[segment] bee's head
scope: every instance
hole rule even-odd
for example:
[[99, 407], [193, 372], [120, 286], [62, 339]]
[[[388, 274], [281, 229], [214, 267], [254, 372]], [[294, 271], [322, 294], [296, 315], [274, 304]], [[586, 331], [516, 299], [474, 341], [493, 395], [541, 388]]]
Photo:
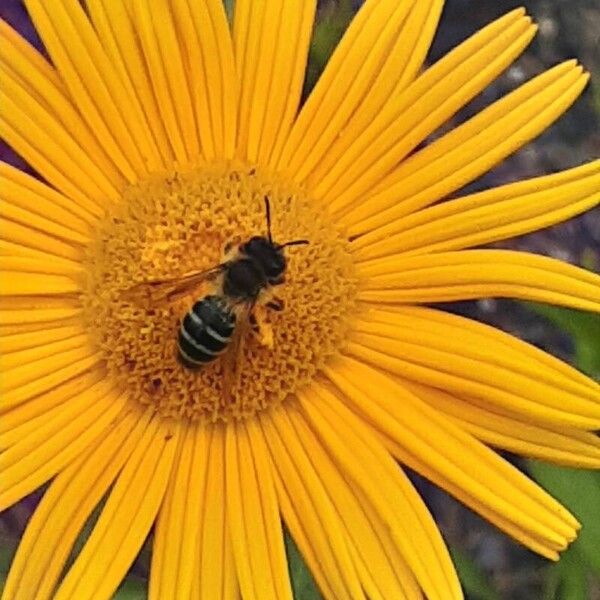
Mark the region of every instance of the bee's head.
[[271, 229], [270, 203], [268, 196], [264, 196], [268, 236], [254, 236], [240, 248], [243, 252], [259, 264], [266, 276], [268, 281], [272, 286], [283, 282], [283, 278], [286, 267], [286, 258], [282, 249], [292, 245], [309, 244], [308, 240], [295, 240], [280, 244], [273, 241]]
[[286, 259], [282, 249], [284, 247], [274, 243], [266, 237], [258, 236], [254, 236], [242, 246], [241, 250], [250, 258], [260, 265], [268, 280], [272, 285], [280, 282], [285, 271], [286, 267]]

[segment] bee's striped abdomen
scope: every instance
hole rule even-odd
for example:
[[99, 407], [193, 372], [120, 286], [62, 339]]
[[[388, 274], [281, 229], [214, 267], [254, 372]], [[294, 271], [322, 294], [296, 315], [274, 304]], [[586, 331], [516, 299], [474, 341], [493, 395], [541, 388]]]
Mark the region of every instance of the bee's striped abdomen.
[[221, 297], [210, 295], [197, 302], [185, 316], [181, 323], [178, 340], [180, 357], [184, 365], [191, 368], [196, 368], [212, 361], [227, 348], [235, 327], [235, 314]]

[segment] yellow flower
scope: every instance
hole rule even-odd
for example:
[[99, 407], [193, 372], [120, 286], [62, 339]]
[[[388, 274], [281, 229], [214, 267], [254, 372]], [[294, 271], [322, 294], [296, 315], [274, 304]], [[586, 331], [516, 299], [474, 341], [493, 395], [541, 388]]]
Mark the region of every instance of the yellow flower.
[[[600, 162], [436, 204], [539, 134], [574, 102], [589, 78], [573, 60], [550, 69], [421, 150], [416, 147], [497, 76], [525, 49], [536, 29], [521, 8], [501, 17], [424, 71], [423, 62], [440, 15], [442, 0], [366, 0], [308, 99], [299, 107], [316, 1], [237, 0], [231, 34], [221, 0], [87, 0], [85, 11], [76, 0], [25, 0], [52, 64], [3, 23], [0, 70], [2, 81], [0, 134], [48, 183], [2, 164], [1, 299], [2, 403], [0, 505], [5, 508], [49, 481], [49, 486], [24, 535], [6, 583], [5, 598], [108, 599], [120, 583], [154, 524], [150, 598], [291, 599], [281, 520], [285, 522], [327, 599], [460, 598], [461, 590], [447, 550], [432, 517], [403, 472], [403, 464], [418, 471], [529, 548], [552, 560], [576, 537], [575, 517], [485, 444], [568, 465], [599, 468], [600, 387], [564, 363], [498, 330], [423, 304], [486, 297], [524, 298], [599, 312], [600, 277], [550, 258], [512, 251], [470, 248], [548, 226], [597, 205], [600, 195]], [[243, 326], [234, 366], [229, 352], [199, 370], [186, 369], [177, 358], [177, 327], [182, 316], [205, 290], [145, 306], [129, 295], [151, 280], [173, 278], [220, 263], [226, 245], [266, 234], [265, 197], [270, 200], [274, 240], [308, 239], [310, 244], [286, 248], [286, 282], [275, 290], [285, 303], [284, 311], [269, 310], [260, 296], [258, 335]], [[102, 509], [82, 550], [60, 579], [75, 539], [98, 504]]]

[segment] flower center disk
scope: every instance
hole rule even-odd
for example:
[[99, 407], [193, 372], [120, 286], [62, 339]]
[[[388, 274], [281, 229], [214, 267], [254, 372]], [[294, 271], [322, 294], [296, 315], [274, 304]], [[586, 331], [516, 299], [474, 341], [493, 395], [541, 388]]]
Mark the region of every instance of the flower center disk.
[[[114, 206], [97, 229], [86, 258], [89, 276], [83, 299], [85, 319], [98, 346], [104, 350], [108, 372], [124, 384], [132, 398], [166, 416], [213, 422], [246, 418], [281, 402], [311, 380], [325, 361], [341, 347], [355, 303], [356, 281], [347, 243], [324, 212], [300, 188], [264, 175], [254, 168], [222, 164], [184, 173], [178, 172], [154, 176], [126, 189], [118, 206]], [[268, 289], [258, 301], [262, 335], [238, 322], [240, 343], [234, 358], [229, 347], [214, 361], [193, 371], [178, 360], [177, 340], [181, 319], [197, 301], [209, 293], [221, 293], [216, 282], [206, 282], [175, 301], [146, 305], [131, 300], [128, 291], [138, 283], [178, 278], [193, 271], [212, 268], [223, 261], [226, 246], [267, 234], [265, 196], [270, 200], [273, 240], [278, 243], [300, 239], [309, 240], [309, 244], [284, 248], [287, 264], [285, 283]], [[285, 304], [282, 311], [270, 310], [263, 302], [271, 292]]]

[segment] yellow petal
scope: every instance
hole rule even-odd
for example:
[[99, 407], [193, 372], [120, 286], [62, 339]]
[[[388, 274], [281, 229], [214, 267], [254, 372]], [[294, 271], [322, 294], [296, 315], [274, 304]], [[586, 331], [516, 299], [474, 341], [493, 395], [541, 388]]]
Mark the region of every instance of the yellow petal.
[[502, 409], [525, 415], [529, 418], [556, 425], [566, 425], [583, 429], [600, 428], [600, 394], [598, 390], [586, 389], [578, 393], [568, 389], [563, 390], [547, 383], [519, 373], [515, 373], [503, 366], [498, 366], [486, 356], [473, 357], [463, 355], [461, 339], [441, 342], [430, 338], [422, 341], [410, 341], [368, 333], [353, 333], [348, 347], [349, 351], [355, 356], [403, 377], [451, 391], [460, 395], [466, 395], [494, 405]]
[[[451, 338], [464, 340], [464, 352], [473, 357], [481, 352], [494, 362], [516, 372], [528, 375], [537, 380], [545, 381], [550, 384], [576, 393], [589, 394], [600, 389], [599, 384], [568, 364], [540, 349], [494, 327], [441, 310], [419, 306], [399, 306], [380, 309], [372, 306], [364, 314], [364, 320], [394, 326], [394, 338], [414, 341], [422, 335], [433, 336], [440, 338]], [[398, 327], [406, 329], [408, 334], [399, 331]]]
[[135, 30], [127, 3], [110, 0], [86, 0], [86, 6], [99, 39], [110, 61], [114, 66], [124, 86], [128, 91], [133, 102], [137, 102], [136, 107], [142, 114], [141, 120], [148, 128], [156, 149], [154, 153], [161, 157], [163, 166], [172, 163], [173, 156], [146, 69], [140, 43]]
[[[0, 237], [0, 256], [32, 257], [33, 258], [43, 258], [47, 255], [42, 251], [8, 241]], [[2, 226], [12, 222], [4, 220], [3, 221]]]
[[352, 124], [334, 145], [311, 179], [315, 196], [324, 200], [333, 213], [348, 208], [367, 194], [419, 144], [506, 69], [525, 48], [535, 34], [535, 28], [522, 9], [517, 9], [494, 22], [472, 36], [428, 69], [402, 93], [396, 95], [371, 115], [366, 127], [356, 123], [353, 116]]
[[77, 298], [56, 296], [30, 296], [8, 297], [0, 295], [0, 329], [3, 333], [12, 334], [43, 330], [49, 328], [72, 323], [81, 312], [81, 307]]
[[[488, 366], [509, 372], [516, 377], [523, 377], [570, 393], [592, 402], [598, 399], [600, 385], [549, 355], [545, 361], [542, 351], [537, 351], [516, 339], [512, 345], [509, 335], [461, 317], [421, 307], [398, 307], [393, 310], [371, 309], [353, 323], [353, 330], [360, 334], [380, 337], [400, 344], [409, 344], [425, 349], [451, 353], [466, 360], [480, 362], [482, 369]], [[439, 371], [445, 371], [443, 365]], [[398, 356], [404, 355], [400, 350]]]
[[60, 193], [38, 179], [6, 163], [0, 162], [0, 192], [4, 199], [33, 212], [38, 211], [40, 215], [51, 218], [48, 213], [57, 211], [61, 218], [60, 222], [83, 234], [87, 234], [91, 228], [104, 213], [104, 210], [91, 200], [83, 203], [75, 200]]
[[89, 335], [81, 331], [79, 334], [66, 337], [52, 342], [37, 334], [37, 344], [32, 347], [0, 356], [0, 365], [3, 372], [29, 363], [56, 355], [66, 351], [84, 347], [89, 343]]
[[487, 444], [522, 455], [576, 468], [600, 469], [600, 437], [594, 433], [587, 432], [569, 427], [537, 423], [520, 415], [506, 415], [495, 412], [493, 407], [480, 404], [467, 398], [460, 398], [435, 388], [403, 380], [401, 384], [438, 411], [442, 412], [459, 427]]
[[575, 61], [567, 61], [536, 77], [455, 129], [405, 160], [373, 189], [372, 195], [351, 209], [341, 220], [352, 236], [360, 235], [431, 204], [463, 186], [485, 172], [546, 129], [563, 113], [567, 110], [584, 89], [589, 77]]
[[37, 428], [48, 411], [89, 389], [105, 377], [105, 373], [100, 369], [95, 369], [88, 373], [84, 373], [58, 385], [50, 390], [13, 409], [3, 413], [0, 419], [0, 434], [3, 439], [11, 439], [18, 440], [25, 436], [31, 431]]
[[353, 359], [341, 358], [327, 368], [327, 375], [346, 395], [354, 411], [371, 423], [391, 443], [387, 446], [401, 461], [441, 486], [498, 526], [534, 550], [552, 558], [576, 537], [578, 523], [568, 511], [515, 468], [387, 376]]
[[365, 2], [351, 24], [334, 52], [318, 82], [301, 110], [283, 150], [278, 166], [296, 181], [301, 182], [318, 163], [324, 153], [350, 119], [353, 113], [361, 104], [376, 79], [380, 67], [392, 50], [414, 0], [370, 0]]
[[288, 135], [299, 104], [307, 59], [310, 37], [317, 1], [291, 2], [272, 0], [262, 3], [240, 0], [235, 4], [234, 29], [234, 38], [236, 61], [241, 78], [239, 127], [237, 153], [242, 158], [265, 165], [276, 166], [276, 161], [270, 158], [276, 145], [278, 155]]
[[[385, 518], [380, 514], [360, 488], [350, 480], [347, 473], [332, 460], [323, 445], [309, 427], [305, 420], [294, 411], [289, 412], [296, 433], [307, 454], [318, 468], [318, 473], [329, 493], [329, 497], [341, 519], [349, 542], [349, 547], [363, 586], [369, 598], [384, 600], [388, 598], [422, 598], [420, 588], [391, 534], [391, 528]], [[307, 392], [306, 397], [301, 398], [302, 403], [324, 402], [319, 398], [322, 390], [315, 396], [313, 391]], [[393, 498], [394, 510], [399, 510], [398, 505]], [[377, 439], [374, 444], [381, 444]]]
[[190, 87], [177, 37], [171, 9], [165, 0], [157, 0], [150, 3], [143, 0], [134, 0], [133, 5], [134, 23], [137, 34], [141, 42], [147, 69], [163, 120], [176, 160], [185, 163], [198, 158], [200, 154], [200, 143], [190, 91]]
[[[385, 61], [379, 68], [376, 78], [364, 98], [351, 117], [351, 126], [341, 130], [338, 136], [312, 171], [308, 179], [316, 197], [320, 197], [321, 189], [327, 189], [324, 184], [331, 181], [327, 175], [351, 154], [347, 151], [367, 129], [371, 130], [371, 124], [381, 113], [389, 111], [390, 107], [396, 105], [396, 98], [412, 83], [422, 66], [436, 30], [443, 6], [443, 0], [423, 0], [413, 3], [409, 13], [396, 37], [394, 44]], [[352, 170], [356, 169], [359, 164], [353, 163]], [[346, 171], [343, 176], [347, 177], [351, 174]]]
[[374, 434], [350, 412], [344, 408], [342, 402], [322, 386], [314, 386], [313, 391], [318, 398], [300, 397], [303, 413], [330, 455], [345, 475], [365, 496], [389, 528], [393, 539], [427, 597], [440, 599], [462, 598], [460, 585], [447, 549], [435, 522], [410, 482], [400, 471], [394, 461]]
[[0, 455], [0, 464], [3, 474], [0, 486], [0, 507], [4, 509], [25, 496], [47, 481], [73, 460], [102, 434], [122, 409], [126, 402], [126, 398], [103, 383], [99, 383], [85, 392], [78, 398], [49, 411], [47, 422], [41, 423], [38, 429], [31, 432]]
[[[277, 473], [274, 476], [278, 493], [278, 497], [285, 519], [286, 526], [299, 550], [315, 581], [319, 590], [325, 599], [347, 598], [346, 593], [341, 596], [334, 594], [331, 587], [328, 582], [327, 577], [331, 574], [326, 574], [323, 570], [321, 560], [316, 557], [321, 556], [318, 551], [313, 550], [311, 543], [299, 515], [295, 512], [290, 500]], [[326, 558], [333, 562], [333, 557], [329, 556]], [[350, 547], [348, 550], [352, 557], [352, 550]]]
[[[81, 261], [83, 254], [81, 245], [68, 243], [42, 231], [6, 218], [0, 218], [0, 240], [4, 240], [9, 246], [4, 254], [11, 254], [15, 256], [28, 256], [49, 259], [48, 255], [51, 255], [77, 262]], [[28, 252], [29, 248], [33, 252]]]
[[[0, 76], [3, 82], [3, 91], [0, 95], [0, 116], [7, 125], [6, 141], [25, 159], [53, 184], [67, 192], [72, 189], [61, 184], [61, 180], [53, 176], [54, 171], [58, 171], [71, 186], [77, 190], [78, 195], [91, 198], [101, 206], [119, 196], [114, 182], [110, 181], [69, 130], [64, 127], [61, 114], [56, 114], [36, 95], [35, 91], [23, 85], [12, 71], [0, 64]], [[26, 150], [30, 147], [35, 149], [34, 155]], [[116, 178], [116, 185], [122, 186], [120, 179]], [[18, 138], [10, 133], [18, 131]], [[79, 126], [85, 131], [85, 127], [82, 122]]]
[[[0, 49], [0, 55], [5, 63], [11, 56], [16, 65], [21, 60], [29, 64], [26, 70], [37, 72], [53, 86], [57, 89], [64, 92], [64, 85], [60, 77], [54, 68], [41, 53], [36, 50], [30, 43], [9, 25], [4, 19], [0, 19], [0, 32], [3, 42]], [[35, 77], [32, 73], [30, 77]]]
[[226, 512], [227, 497], [225, 463], [225, 428], [221, 425], [209, 428], [207, 433], [208, 437], [206, 482], [202, 504], [198, 507], [201, 515], [201, 523], [202, 527], [199, 547], [200, 559], [200, 571], [195, 575], [192, 597], [207, 600], [218, 598], [225, 600], [239, 600], [239, 595], [237, 579]]
[[202, 3], [188, 0], [174, 0], [172, 7], [178, 38], [182, 40], [185, 49], [183, 56], [189, 79], [194, 83], [190, 87], [203, 154], [207, 160], [233, 158], [236, 137], [238, 84], [233, 55], [233, 47], [223, 3], [219, 0], [209, 0]]
[[292, 424], [285, 410], [277, 410], [268, 415], [263, 413], [260, 423], [271, 456], [278, 498], [283, 517], [319, 586], [328, 593], [328, 597], [343, 600], [364, 600], [358, 574], [351, 558], [349, 543], [342, 524], [315, 467], [299, 441]]
[[67, 421], [88, 405], [84, 399], [87, 395], [83, 394], [77, 401], [66, 402], [76, 394], [89, 391], [93, 397], [108, 393], [107, 388], [100, 385], [95, 386], [101, 382], [97, 372], [82, 376], [55, 388], [48, 393], [27, 403], [24, 407], [20, 406], [2, 415], [2, 428], [0, 432], [0, 448], [4, 450], [18, 443], [29, 436], [38, 432], [42, 437], [49, 436], [56, 427], [52, 429], [50, 423], [51, 419], [58, 419], [60, 415], [67, 416], [59, 422]]
[[41, 0], [26, 0], [26, 5], [37, 30], [72, 99], [109, 156], [129, 182], [135, 182], [139, 176], [148, 172], [148, 167], [156, 164], [156, 157], [151, 153], [154, 147], [138, 111], [136, 102], [122, 83], [113, 64], [109, 60], [83, 8], [77, 0], [58, 0], [52, 4], [52, 11]]
[[127, 412], [77, 459], [59, 473], [46, 492], [28, 524], [10, 569], [4, 591], [6, 598], [27, 597], [31, 590], [35, 590], [37, 600], [50, 599], [77, 537], [93, 510], [100, 501], [137, 445], [141, 442], [150, 417], [150, 411], [143, 415], [136, 412]]
[[[64, 294], [75, 293], [79, 291], [79, 286], [75, 280], [71, 277], [63, 275], [41, 273], [21, 272], [17, 272], [6, 269], [0, 269], [0, 280], [2, 284], [0, 287], [0, 295], [7, 296], [54, 294]], [[40, 262], [35, 259], [20, 259]]]
[[[77, 280], [84, 272], [83, 267], [79, 264], [70, 261], [62, 260], [47, 260], [43, 261], [36, 258], [7, 256], [3, 256], [0, 260], [0, 267], [10, 276], [36, 275], [58, 275]], [[7, 290], [10, 293], [10, 282], [6, 282]]]
[[70, 160], [66, 154], [48, 135], [43, 128], [43, 124], [36, 123], [19, 107], [10, 99], [4, 97], [1, 102], [6, 111], [10, 111], [12, 124], [8, 122], [5, 115], [0, 114], [0, 138], [6, 140], [13, 149], [38, 171], [43, 174], [45, 179], [63, 193], [83, 203], [89, 201], [89, 197], [74, 184], [69, 176], [65, 175], [65, 164], [68, 170]]
[[90, 348], [88, 339], [80, 340], [74, 349], [68, 349], [69, 342], [62, 341], [54, 343], [53, 347], [56, 351], [48, 355], [42, 350], [37, 354], [37, 348], [25, 350], [29, 362], [13, 364], [9, 359], [10, 368], [3, 369], [3, 375], [0, 385], [0, 389], [3, 395], [37, 381], [47, 374], [51, 374], [64, 367], [85, 359], [94, 353], [94, 349]]
[[353, 240], [351, 246], [357, 257], [364, 259], [393, 254], [411, 255], [462, 249], [513, 237], [544, 228], [568, 219], [597, 205], [600, 200], [600, 159], [581, 166], [555, 174], [509, 184], [441, 203], [393, 221]]
[[198, 576], [199, 566], [199, 546], [202, 527], [202, 515], [201, 508], [205, 491], [207, 451], [207, 429], [202, 425], [185, 427], [182, 436], [179, 452], [174, 461], [174, 466], [155, 530], [149, 588], [149, 598], [163, 598], [189, 600], [193, 581]]
[[253, 428], [253, 445], [247, 428], [243, 425], [228, 424], [226, 442], [227, 519], [229, 526], [241, 594], [245, 598], [259, 600], [291, 599], [292, 595], [284, 549], [280, 517], [270, 470], [259, 435]]
[[[89, 239], [90, 229], [96, 223], [97, 218], [76, 202], [23, 172], [4, 163], [0, 163], [0, 197], [4, 207], [9, 205], [27, 215], [44, 222], [50, 221], [52, 227], [59, 225], [65, 239], [80, 243], [84, 243]], [[96, 209], [98, 215], [102, 213], [100, 209]], [[50, 231], [41, 229], [49, 233]]]
[[57, 326], [49, 328], [45, 328], [42, 335], [38, 332], [29, 332], [6, 334], [0, 330], [0, 357], [6, 357], [6, 355], [13, 353], [18, 353], [21, 351], [39, 346], [41, 342], [46, 344], [78, 336], [84, 334], [85, 332], [82, 326], [74, 324], [68, 324], [64, 326]]
[[405, 257], [398, 255], [362, 262], [357, 269], [364, 282], [359, 298], [366, 301], [396, 303], [424, 303], [496, 297], [513, 298], [543, 302], [596, 312], [600, 312], [600, 276], [591, 272], [552, 258], [523, 252], [503, 250], [466, 250]]
[[182, 492], [174, 487], [178, 484], [183, 486], [187, 492], [193, 436], [190, 428], [184, 426], [173, 458], [173, 465], [170, 476], [157, 518], [154, 530], [150, 571], [149, 594], [150, 598], [159, 598], [162, 593], [164, 598], [169, 594], [168, 590], [172, 587], [171, 578], [178, 571], [178, 562], [179, 544], [169, 547], [167, 525], [173, 525], [172, 538], [178, 542], [182, 534], [182, 518], [184, 507], [178, 494]]
[[112, 489], [98, 520], [84, 546], [54, 596], [55, 600], [65, 600], [75, 598], [82, 600], [92, 600], [112, 597], [138, 552], [148, 533], [160, 508], [168, 484], [180, 433], [179, 426], [160, 420], [134, 449]]
[[124, 180], [115, 165], [107, 155], [69, 98], [67, 90], [54, 69], [38, 51], [8, 25], [0, 19], [0, 63], [14, 86], [18, 86], [20, 94], [26, 94], [32, 100], [36, 100], [47, 112], [49, 120], [61, 131], [72, 139], [75, 144], [83, 149], [78, 159], [93, 172], [99, 186], [109, 198], [115, 197], [116, 189], [121, 186]]
[[[292, 598], [292, 593], [286, 555], [283, 540], [283, 533], [279, 506], [272, 474], [272, 467], [269, 452], [260, 428], [256, 420], [246, 422], [246, 434], [240, 438], [240, 458], [242, 453], [251, 454], [254, 462], [254, 470], [253, 475], [248, 469], [248, 475], [254, 478], [263, 514], [263, 522], [269, 555], [267, 569], [271, 573], [267, 574], [273, 581], [277, 599]], [[241, 449], [247, 444], [245, 451]]]
[[74, 319], [80, 315], [81, 309], [73, 307], [67, 307], [67, 301], [64, 308], [47, 308], [39, 310], [35, 309], [13, 310], [8, 310], [0, 309], [0, 329], [12, 333], [26, 332], [44, 330], [48, 327], [53, 327], [62, 323], [67, 325], [72, 323]]
[[101, 353], [94, 353], [86, 346], [62, 353], [49, 359], [43, 359], [28, 365], [24, 365], [7, 371], [0, 382], [2, 411], [9, 410], [38, 395], [80, 374], [93, 370], [102, 359]]

